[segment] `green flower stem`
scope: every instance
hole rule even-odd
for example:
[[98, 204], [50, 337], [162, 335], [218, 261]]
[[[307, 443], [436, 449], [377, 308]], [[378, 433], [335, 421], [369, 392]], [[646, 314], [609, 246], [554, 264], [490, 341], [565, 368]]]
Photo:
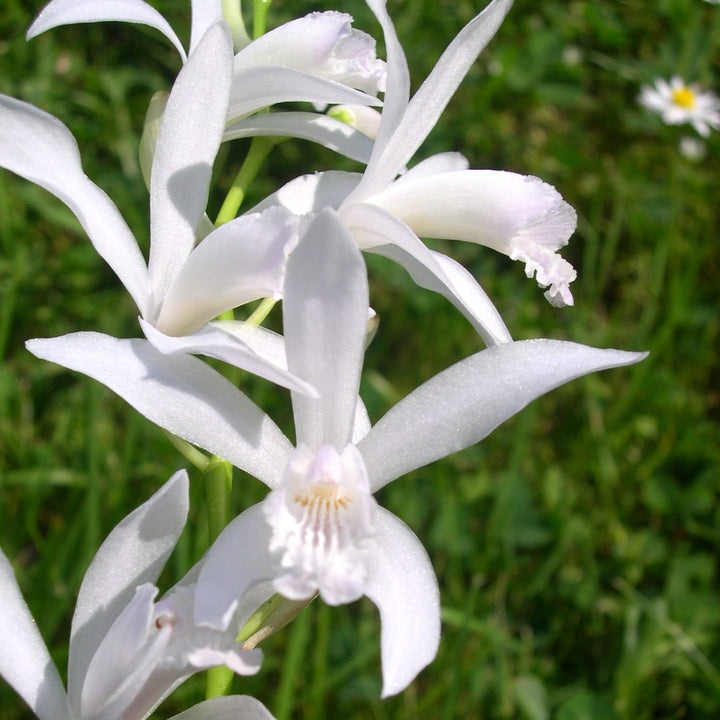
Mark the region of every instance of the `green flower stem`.
[[208, 670], [207, 673], [206, 699], [225, 696], [230, 694], [233, 677], [234, 673], [231, 669], [225, 666], [218, 666]]
[[[229, 517], [229, 502], [232, 480], [232, 467], [230, 463], [218, 457], [214, 457], [208, 463], [204, 471], [208, 521], [209, 537], [210, 545], [217, 538], [227, 524]], [[233, 671], [224, 666], [208, 669], [206, 691], [206, 699], [227, 695], [230, 693], [233, 676]]]
[[241, 9], [241, 0], [222, 0], [223, 17], [230, 28], [233, 40], [234, 51], [237, 52], [249, 44], [250, 38], [247, 32], [244, 22]]
[[206, 470], [212, 460], [202, 452], [188, 442], [165, 430], [163, 430], [167, 438], [172, 444], [181, 454], [185, 459], [202, 472]]
[[266, 30], [266, 26], [267, 14], [271, 4], [272, 0], [253, 0], [253, 36], [255, 40], [264, 34]]
[[254, 137], [247, 155], [225, 199], [214, 224], [219, 226], [235, 218], [239, 209], [243, 202], [248, 188], [275, 143], [272, 139], [265, 137]]
[[264, 321], [276, 303], [276, 299], [269, 297], [263, 299], [253, 313], [248, 318], [246, 322], [251, 325], [260, 326]]
[[225, 527], [229, 519], [229, 501], [232, 482], [232, 466], [229, 462], [215, 456], [208, 464], [204, 472], [207, 503], [209, 539], [210, 543], [214, 542]]

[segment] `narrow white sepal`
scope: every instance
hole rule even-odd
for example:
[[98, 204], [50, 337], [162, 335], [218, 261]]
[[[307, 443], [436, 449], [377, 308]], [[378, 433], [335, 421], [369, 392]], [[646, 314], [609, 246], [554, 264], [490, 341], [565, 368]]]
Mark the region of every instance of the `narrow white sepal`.
[[0, 636], [3, 640], [0, 644], [0, 674], [15, 690], [41, 720], [70, 720], [70, 711], [67, 697], [58, 672], [21, 593], [12, 568], [4, 553], [0, 550]]
[[147, 25], [158, 30], [169, 39], [176, 48], [184, 62], [187, 56], [180, 40], [162, 15], [151, 6], [141, 0], [53, 0], [44, 7], [28, 30], [26, 36], [28, 40], [50, 29], [63, 25], [78, 23], [88, 23], [100, 21], [122, 21]]
[[536, 398], [564, 383], [589, 373], [639, 362], [647, 354], [609, 349], [600, 349], [560, 340], [534, 339], [497, 345], [470, 356], [433, 377], [399, 402], [375, 425], [358, 446], [365, 460], [373, 492], [406, 473], [478, 442]]
[[49, 339], [28, 340], [26, 346], [34, 355], [88, 375], [103, 383], [155, 424], [184, 439], [229, 461], [272, 487], [279, 482], [293, 446], [269, 417], [227, 380], [199, 359], [186, 355], [165, 355], [156, 350], [148, 341], [140, 339], [118, 339], [103, 334], [86, 332], [71, 334]]

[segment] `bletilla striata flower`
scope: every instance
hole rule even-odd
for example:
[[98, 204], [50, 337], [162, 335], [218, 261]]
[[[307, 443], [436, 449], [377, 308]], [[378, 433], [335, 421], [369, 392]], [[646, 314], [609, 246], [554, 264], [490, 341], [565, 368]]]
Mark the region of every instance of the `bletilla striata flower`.
[[[385, 90], [385, 63], [375, 57], [375, 40], [367, 34], [351, 27], [352, 17], [344, 12], [315, 12], [282, 25], [251, 42], [248, 37], [234, 57], [229, 101], [226, 110], [225, 140], [258, 135], [290, 136], [312, 140], [359, 161], [366, 162], [373, 147], [366, 136], [339, 120], [313, 112], [255, 113], [277, 103], [296, 101], [310, 102], [319, 105], [334, 104], [379, 105], [376, 92]], [[152, 6], [140, 0], [52, 0], [41, 12], [28, 30], [27, 37], [32, 38], [52, 28], [73, 23], [117, 20], [149, 25], [163, 33], [175, 46], [185, 63], [187, 55], [179, 39], [167, 22]], [[207, 29], [223, 18], [223, 4], [218, 0], [193, 0], [190, 55], [194, 52]]]
[[418, 236], [464, 240], [485, 245], [525, 263], [527, 276], [534, 275], [540, 285], [547, 288], [546, 297], [554, 306], [573, 303], [569, 285], [577, 273], [555, 250], [566, 244], [576, 225], [576, 214], [553, 187], [536, 178], [508, 172], [469, 169], [466, 159], [455, 152], [432, 156], [402, 175], [405, 166], [428, 135], [468, 69], [496, 31], [510, 7], [512, 0], [494, 0], [458, 34], [412, 99], [408, 101], [410, 81], [406, 60], [383, 0], [367, 0], [383, 26], [388, 55], [388, 78], [383, 110], [371, 158], [363, 175], [335, 172], [321, 173], [295, 179], [257, 207], [264, 208], [276, 203], [300, 215], [316, 211], [325, 206], [335, 207], [363, 250], [385, 255], [402, 265], [420, 285], [443, 294], [461, 310], [489, 344], [508, 342], [511, 338], [497, 311], [471, 275], [451, 258], [429, 249]]
[[[233, 386], [207, 366], [195, 371], [188, 364], [167, 363], [161, 372], [146, 367], [134, 341], [125, 341], [90, 333], [27, 343], [36, 356], [80, 371], [106, 384], [156, 423], [253, 474], [272, 490], [265, 502], [246, 511], [227, 528], [210, 551], [198, 581], [195, 621], [219, 630], [247, 619], [258, 603], [278, 590], [292, 598], [306, 598], [317, 592], [330, 603], [344, 603], [366, 594], [379, 607], [382, 625], [383, 696], [398, 693], [434, 658], [439, 639], [438, 584], [421, 543], [398, 518], [377, 506], [372, 494], [395, 478], [477, 442], [535, 398], [565, 382], [590, 372], [640, 361], [642, 354], [598, 349], [563, 341], [537, 340], [503, 343], [478, 353], [450, 367], [416, 389], [372, 427], [358, 394], [368, 316], [368, 291], [365, 265], [355, 240], [334, 210], [326, 209], [304, 221], [300, 241], [288, 262], [283, 295], [284, 341], [255, 347], [288, 368], [291, 373], [317, 388], [319, 396], [292, 395], [298, 446], [294, 447], [272, 420]], [[117, 359], [115, 368], [97, 360], [110, 353]], [[250, 590], [255, 606], [240, 599]]]
[[[68, 688], [66, 692], [28, 608], [23, 599], [8, 559], [0, 551], [0, 631], [4, 639], [0, 647], [0, 673], [42, 720], [142, 720], [175, 688], [194, 672], [224, 664], [243, 676], [257, 672], [262, 658], [258, 650], [245, 650], [234, 640], [235, 630], [223, 633], [193, 624], [196, 570], [157, 603], [155, 583], [184, 526], [188, 508], [188, 479], [185, 471], [179, 471], [147, 501], [118, 524], [103, 543], [86, 572], [79, 594], [72, 623], [68, 664]], [[256, 700], [239, 697], [226, 702], [238, 709], [238, 718], [272, 718]], [[213, 702], [177, 716], [185, 719], [222, 717], [223, 705]]]
[[639, 103], [649, 110], [661, 116], [663, 122], [670, 125], [691, 124], [700, 135], [706, 138], [710, 136], [711, 129], [720, 129], [720, 98], [710, 91], [704, 91], [696, 84], [687, 84], [678, 76], [673, 76], [669, 82], [661, 78], [656, 78], [653, 85], [643, 85], [638, 99]]
[[[44, 187], [63, 201], [75, 214], [96, 249], [125, 285], [141, 313], [140, 324], [145, 335], [144, 362], [162, 367], [168, 356], [190, 353], [209, 355], [286, 386], [312, 393], [312, 389], [271, 362], [265, 361], [236, 336], [235, 325], [209, 322], [223, 311], [263, 297], [280, 295], [287, 256], [297, 239], [297, 218], [280, 207], [243, 216], [214, 229], [195, 247], [208, 196], [212, 166], [221, 141], [231, 81], [232, 53], [229, 34], [223, 23], [217, 23], [208, 30], [175, 81], [162, 121], [153, 160], [150, 191], [150, 251], [147, 265], [136, 241], [115, 205], [83, 172], [76, 141], [61, 121], [26, 103], [0, 95], [0, 165]], [[112, 364], [115, 358], [109, 354], [103, 362]]]

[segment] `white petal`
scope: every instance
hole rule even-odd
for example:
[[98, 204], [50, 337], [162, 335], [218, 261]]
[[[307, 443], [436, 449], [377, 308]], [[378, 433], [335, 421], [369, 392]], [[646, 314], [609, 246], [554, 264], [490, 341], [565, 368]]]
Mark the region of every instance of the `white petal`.
[[407, 181], [414, 181], [427, 176], [433, 176], [440, 173], [469, 170], [469, 162], [462, 154], [455, 152], [445, 152], [433, 155], [420, 162], [395, 180], [391, 186], [393, 188]]
[[276, 103], [302, 101], [320, 104], [339, 104], [378, 105], [382, 104], [377, 98], [346, 86], [341, 83], [288, 67], [273, 66], [265, 67], [236, 69], [233, 76], [231, 96], [227, 119], [233, 121]]
[[322, 444], [333, 444], [340, 453], [351, 439], [363, 359], [368, 310], [368, 288], [365, 264], [354, 239], [334, 212], [327, 208], [315, 216], [302, 231], [302, 239], [288, 261], [283, 304], [283, 323], [289, 371], [310, 383], [320, 392], [320, 398], [313, 399], [293, 393], [292, 398], [298, 444], [303, 443], [316, 451]]
[[373, 187], [373, 175], [377, 166], [377, 159], [394, 136], [397, 127], [401, 121], [407, 107], [410, 88], [410, 80], [406, 57], [398, 38], [392, 21], [386, 10], [386, 0], [368, 0], [368, 4], [382, 26], [387, 56], [387, 77], [382, 116], [378, 129], [373, 154], [366, 173], [367, 182], [363, 176], [362, 189], [367, 185]]
[[367, 467], [373, 492], [399, 476], [480, 441], [499, 425], [518, 412], [533, 400], [560, 385], [592, 372], [640, 362], [647, 354], [609, 349], [599, 349], [566, 341], [535, 339], [498, 345], [479, 352], [441, 372], [412, 392], [390, 410], [371, 430], [359, 445]]
[[225, 23], [217, 23], [209, 29], [176, 79], [169, 97], [160, 128], [153, 160], [151, 179], [151, 238], [149, 268], [156, 303], [161, 301], [195, 244], [196, 232], [206, 207], [211, 171], [223, 134], [231, 79], [232, 61], [232, 41]]
[[57, 670], [53, 663], [35, 622], [21, 594], [12, 568], [6, 556], [0, 550], [0, 637], [4, 638], [0, 644], [0, 674], [27, 703], [40, 720], [70, 720], [70, 713], [67, 697]]
[[258, 355], [282, 369], [287, 370], [287, 362], [285, 348], [285, 342], [283, 336], [264, 327], [241, 321], [217, 321], [207, 324], [211, 327], [215, 327], [237, 338], [244, 343]]
[[194, 51], [200, 42], [206, 31], [216, 22], [223, 20], [222, 0], [192, 0], [191, 5], [192, 14], [191, 23], [190, 54]]
[[437, 580], [428, 556], [418, 538], [401, 520], [381, 507], [377, 519], [374, 550], [370, 554], [366, 594], [379, 609], [381, 622], [381, 652], [383, 679], [382, 698], [394, 695], [405, 689], [422, 669], [435, 658], [440, 640], [440, 600]]
[[79, 593], [71, 629], [68, 690], [73, 706], [78, 707], [88, 665], [108, 630], [133, 597], [137, 586], [147, 583], [154, 584], [185, 526], [188, 508], [188, 475], [184, 470], [176, 473], [148, 500], [122, 520], [110, 533], [97, 552], [84, 577]]
[[269, 196], [249, 212], [255, 212], [277, 204], [297, 215], [303, 215], [314, 212], [318, 212], [326, 207], [337, 208], [357, 184], [362, 176], [358, 173], [353, 173], [338, 171], [328, 171], [319, 173], [301, 176], [289, 182], [275, 193]]
[[368, 200], [400, 218], [419, 236], [465, 240], [485, 245], [525, 263], [528, 277], [536, 275], [538, 283], [544, 287], [550, 286], [551, 303], [556, 297], [567, 301], [552, 304], [573, 304], [568, 284], [577, 276], [572, 266], [553, 251], [566, 245], [576, 226], [576, 212], [562, 198], [555, 188], [535, 177], [494, 170], [467, 170], [404, 178]]
[[[367, 106], [349, 105], [346, 104], [333, 106], [327, 110], [327, 115], [341, 121], [351, 127], [356, 129], [369, 138], [374, 140], [377, 136], [381, 119], [381, 113], [375, 109]], [[369, 161], [365, 158], [364, 162]]]
[[[431, 73], [413, 97], [401, 119], [394, 123], [392, 134], [377, 147], [362, 183], [354, 199], [358, 199], [378, 190], [390, 182], [414, 154], [433, 128], [455, 91], [474, 61], [496, 32], [512, 4], [512, 0], [494, 0], [486, 8], [461, 30], [440, 58]], [[391, 101], [386, 95], [385, 109]]]
[[39, 358], [49, 360], [97, 379], [123, 398], [148, 419], [176, 435], [229, 461], [273, 488], [279, 482], [292, 446], [270, 418], [228, 381], [200, 360], [187, 355], [169, 356], [156, 351], [148, 341], [137, 339], [123, 340], [96, 333], [76, 333], [50, 339], [29, 340], [25, 346]]
[[372, 94], [385, 89], [385, 63], [375, 57], [375, 41], [367, 34], [351, 27], [352, 17], [342, 12], [316, 12], [281, 25], [255, 40], [237, 54], [235, 60], [236, 69], [274, 65], [292, 68], [330, 79]]
[[89, 665], [80, 687], [81, 699], [79, 704], [74, 699], [73, 706], [80, 709], [81, 717], [121, 717], [151, 675], [156, 666], [162, 659], [171, 634], [170, 628], [150, 635], [154, 616], [154, 599], [157, 594], [157, 588], [149, 583], [133, 589], [133, 596], [117, 613], [98, 646], [87, 659]]
[[[262, 502], [247, 509], [228, 525], [214, 542], [206, 555], [197, 583], [194, 618], [196, 623], [220, 630], [227, 628], [243, 595], [255, 585], [262, 581], [271, 580], [276, 572], [275, 564], [269, 550], [271, 534], [270, 528], [264, 517]], [[240, 624], [247, 618], [237, 618]]]
[[87, 23], [99, 21], [121, 21], [144, 24], [159, 30], [173, 43], [185, 62], [186, 54], [180, 41], [163, 16], [142, 0], [54, 0], [45, 6], [27, 32], [26, 38], [30, 39], [52, 28], [73, 23]]
[[144, 313], [148, 303], [149, 280], [144, 259], [132, 234], [115, 206], [105, 193], [83, 174], [77, 143], [68, 129], [58, 119], [27, 103], [0, 95], [0, 165], [48, 190], [65, 203], [77, 217], [100, 256], [108, 263], [131, 294], [140, 311]]
[[389, 257], [404, 267], [418, 285], [441, 294], [458, 308], [489, 345], [508, 342], [511, 338], [498, 312], [486, 294], [469, 273], [451, 259], [429, 250], [415, 234], [402, 221], [377, 206], [361, 203], [349, 207], [342, 211], [342, 217], [355, 236], [362, 249]]
[[[294, 137], [313, 141], [354, 160], [365, 163], [369, 160], [373, 145], [369, 137], [345, 123], [326, 115], [298, 111], [296, 112], [282, 112], [256, 115], [234, 122], [225, 129], [224, 140], [263, 135], [286, 137]], [[367, 110], [371, 109], [361, 106]]]
[[248, 696], [228, 696], [214, 698], [205, 701], [171, 718], [170, 720], [274, 720], [272, 714], [257, 700]]
[[306, 382], [294, 376], [284, 369], [258, 355], [236, 337], [226, 332], [217, 326], [205, 326], [190, 335], [178, 337], [166, 335], [153, 328], [150, 324], [140, 319], [141, 326], [145, 335], [155, 349], [166, 355], [191, 354], [200, 354], [215, 358], [299, 393], [311, 396], [317, 396], [317, 392]]
[[221, 226], [208, 235], [190, 254], [165, 297], [155, 327], [167, 334], [176, 335], [186, 334], [225, 311], [264, 297], [280, 299], [287, 258], [297, 241], [297, 218], [277, 206], [262, 213], [246, 214]]

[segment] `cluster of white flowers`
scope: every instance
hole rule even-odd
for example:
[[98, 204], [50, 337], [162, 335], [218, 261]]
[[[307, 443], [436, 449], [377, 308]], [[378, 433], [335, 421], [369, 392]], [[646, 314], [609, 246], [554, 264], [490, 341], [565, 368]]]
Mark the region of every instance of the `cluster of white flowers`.
[[[249, 41], [236, 2], [193, 0], [191, 44], [187, 52], [165, 19], [143, 0], [52, 0], [33, 23], [29, 38], [62, 24], [114, 20], [150, 24], [177, 46], [184, 63], [169, 94], [154, 99], [140, 153], [150, 192], [150, 248], [147, 262], [114, 203], [83, 172], [76, 142], [62, 121], [20, 100], [0, 96], [0, 165], [48, 190], [68, 206], [137, 304], [142, 338], [120, 339], [93, 331], [27, 342], [31, 353], [99, 380], [164, 430], [254, 475], [271, 489], [265, 500], [235, 517], [193, 569], [157, 602], [155, 583], [186, 522], [188, 476], [182, 470], [111, 532], [86, 573], [72, 623], [67, 693], [22, 597], [7, 558], [0, 556], [0, 672], [42, 720], [134, 720], [147, 717], [180, 682], [199, 670], [223, 664], [242, 675], [258, 671], [262, 657], [254, 642], [237, 642], [240, 630], [267, 600], [279, 595], [299, 607], [317, 595], [332, 605], [369, 597], [380, 610], [383, 697], [401, 692], [436, 655], [440, 637], [439, 589], [430, 561], [417, 536], [398, 518], [378, 505], [372, 494], [401, 475], [476, 443], [538, 396], [583, 374], [638, 362], [644, 355], [546, 339], [513, 340], [498, 311], [474, 277], [454, 259], [428, 248], [421, 237], [463, 240], [486, 246], [522, 262], [554, 306], [572, 305], [573, 267], [557, 253], [575, 230], [576, 214], [553, 187], [534, 177], [469, 167], [464, 157], [454, 151], [411, 162], [469, 68], [500, 26], [513, 0], [494, 0], [456, 36], [412, 98], [407, 63], [384, 0], [366, 0], [382, 27], [388, 61], [376, 58], [374, 41], [341, 12], [312, 13]], [[468, 320], [489, 346], [424, 382], [373, 425], [358, 394], [371, 311], [364, 252], [380, 254], [402, 265], [420, 287], [442, 293]], [[212, 172], [220, 144], [239, 137], [264, 136], [310, 139], [366, 165], [363, 173], [330, 171], [296, 178], [251, 210], [215, 227], [205, 213]], [[216, 358], [290, 389], [295, 423], [295, 447], [262, 409], [196, 354]], [[270, 714], [252, 697], [222, 697], [206, 701], [176, 718], [270, 718]], [[252, 323], [217, 318], [227, 311], [263, 297], [282, 301], [282, 336]], [[286, 100], [311, 103], [314, 111], [272, 110]]]

